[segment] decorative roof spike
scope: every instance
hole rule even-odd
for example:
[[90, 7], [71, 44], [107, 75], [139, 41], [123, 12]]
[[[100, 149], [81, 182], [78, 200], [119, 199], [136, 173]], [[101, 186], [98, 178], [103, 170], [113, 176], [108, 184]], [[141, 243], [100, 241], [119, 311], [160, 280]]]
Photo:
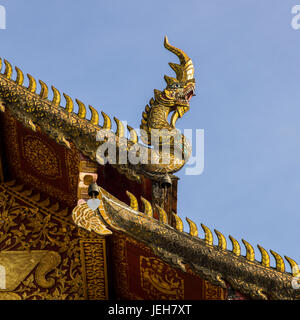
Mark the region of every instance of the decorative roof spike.
[[276, 269], [281, 272], [284, 272], [285, 270], [285, 266], [283, 258], [277, 253], [272, 250], [270, 250], [271, 254], [274, 256], [276, 263]]
[[159, 214], [159, 221], [164, 222], [162, 223], [166, 224], [168, 223], [168, 219], [167, 214], [164, 209], [157, 205], [155, 206], [158, 208]]
[[153, 211], [151, 203], [147, 200], [145, 198], [141, 197], [142, 202], [143, 202], [145, 207], [144, 211], [144, 215], [145, 213], [148, 217], [152, 218], [153, 216]]
[[130, 200], [130, 206], [133, 210], [137, 211], [139, 210], [138, 206], [138, 202], [136, 197], [131, 193], [128, 191], [126, 191], [126, 193]]
[[213, 245], [213, 235], [210, 229], [201, 223], [201, 227], [203, 228], [205, 235], [205, 240], [206, 244], [211, 245]]
[[102, 111], [101, 113], [103, 117], [104, 121], [103, 127], [101, 128], [109, 130], [111, 129], [111, 120], [109, 116]]
[[55, 107], [59, 107], [60, 106], [61, 96], [59, 91], [53, 86], [51, 86], [52, 92], [53, 90], [53, 94], [52, 105], [53, 103]]
[[257, 246], [261, 253], [261, 264], [266, 267], [270, 267], [270, 257], [268, 253], [264, 248], [259, 245], [257, 245]]
[[133, 128], [128, 125], [127, 124], [127, 128], [130, 134], [130, 138], [129, 140], [135, 144], [138, 143], [138, 137], [137, 133]]
[[235, 255], [240, 256], [241, 250], [239, 242], [234, 238], [230, 235], [229, 236], [230, 241], [231, 239], [232, 247], [232, 251]]
[[63, 93], [63, 95], [66, 101], [66, 106], [65, 108], [68, 113], [72, 113], [74, 108], [74, 104], [72, 99], [67, 94]]
[[27, 74], [28, 80], [29, 78], [29, 83], [28, 88], [27, 88], [30, 92], [35, 93], [37, 87], [36, 80], [29, 74]]
[[181, 232], [183, 231], [183, 223], [181, 219], [176, 213], [172, 212], [173, 217], [174, 215], [176, 225], [176, 229]]
[[86, 116], [86, 108], [84, 104], [80, 100], [76, 99], [75, 100], [78, 105], [78, 117], [82, 119], [84, 119]]
[[[148, 112], [150, 111], [150, 109], [149, 105], [146, 105], [145, 107], [145, 111]], [[153, 98], [152, 97], [152, 99], [153, 99]], [[150, 99], [150, 101], [151, 101], [151, 100]]]
[[10, 63], [6, 60], [4, 58], [5, 68], [4, 75], [7, 79], [11, 79], [12, 73], [12, 67]]
[[93, 107], [89, 105], [89, 108], [91, 112], [91, 117], [90, 122], [94, 125], [98, 125], [99, 123], [99, 115], [95, 108], [93, 108]]
[[41, 88], [40, 94], [39, 94], [42, 99], [47, 99], [48, 97], [48, 87], [43, 81], [39, 80], [39, 81]]
[[247, 240], [242, 239], [242, 241], [246, 248], [246, 259], [250, 261], [254, 261], [255, 259], [255, 254], [254, 249], [251, 244], [246, 241]]
[[22, 86], [24, 81], [24, 76], [22, 71], [17, 67], [15, 67], [15, 69], [17, 73], [17, 77], [15, 81], [18, 85]]
[[2, 59], [0, 57], [0, 71], [1, 73], [2, 63]]
[[186, 217], [186, 221], [188, 222], [189, 226], [190, 229], [189, 234], [193, 236], [198, 237], [198, 230], [197, 226], [193, 221]]
[[217, 230], [215, 228], [214, 231], [216, 233], [218, 240], [218, 247], [222, 249], [222, 250], [226, 250], [227, 246], [226, 240], [223, 234]]
[[292, 274], [295, 278], [295, 276], [299, 276], [300, 274], [299, 265], [292, 259], [286, 256], [285, 257], [285, 258], [288, 262], [291, 268]]
[[119, 137], [124, 137], [125, 131], [124, 126], [122, 122], [123, 121], [121, 121], [115, 117], [114, 118], [115, 123], [116, 121], [117, 126], [116, 135]]

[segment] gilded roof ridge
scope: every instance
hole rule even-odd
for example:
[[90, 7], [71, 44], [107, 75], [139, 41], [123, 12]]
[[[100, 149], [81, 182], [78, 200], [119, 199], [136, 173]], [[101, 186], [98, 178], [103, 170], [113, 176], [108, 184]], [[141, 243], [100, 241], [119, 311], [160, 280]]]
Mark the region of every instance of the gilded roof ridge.
[[[258, 263], [264, 267], [274, 269], [274, 268], [270, 266], [270, 257], [267, 251], [263, 247], [258, 244], [257, 246], [261, 254], [261, 260], [259, 261], [255, 259], [255, 253], [254, 249], [250, 243], [243, 239], [242, 242], [246, 250], [246, 256], [242, 256], [240, 243], [229, 234], [229, 238], [232, 244], [232, 250], [227, 249], [227, 242], [225, 236], [219, 231], [215, 229], [214, 230], [218, 240], [218, 245], [213, 245], [213, 233], [208, 227], [201, 223], [201, 226], [204, 232], [205, 236], [204, 240], [207, 246], [217, 247], [221, 250], [229, 252], [234, 255], [242, 257], [249, 261]], [[300, 274], [299, 265], [292, 259], [290, 257], [284, 256], [291, 268], [291, 272], [287, 272], [285, 269], [284, 259], [276, 252], [270, 249], [270, 252], [275, 259], [276, 265], [275, 270], [282, 272], [290, 273], [294, 276], [298, 276]], [[189, 231], [188, 233], [184, 231], [184, 226], [181, 218], [176, 213], [172, 213], [176, 223], [176, 230], [183, 232], [189, 236], [199, 238], [197, 224], [186, 216], [189, 227]], [[145, 205], [144, 216], [150, 218], [154, 218], [153, 215], [154, 210], [150, 202], [142, 197], [140, 198]], [[130, 200], [130, 206], [133, 210], [138, 211], [137, 202], [138, 204], [137, 198], [131, 193], [127, 191], [127, 194]], [[163, 208], [157, 206], [159, 213], [159, 221], [167, 225], [167, 214]]]
[[[102, 111], [101, 112], [103, 119], [103, 124], [101, 127], [99, 124], [99, 115], [96, 109], [90, 105], [88, 106], [91, 113], [91, 119], [86, 119], [87, 108], [83, 102], [76, 98], [75, 100], [78, 106], [78, 111], [76, 114], [74, 111], [74, 103], [71, 97], [65, 93], [62, 93], [66, 101], [65, 107], [61, 106], [61, 95], [59, 90], [52, 85], [51, 84], [51, 88], [53, 93], [53, 99], [49, 101], [48, 96], [49, 90], [47, 84], [41, 80], [39, 80], [40, 86], [40, 91], [39, 95], [36, 91], [37, 89], [37, 82], [35, 78], [27, 72], [29, 83], [28, 87], [23, 86], [24, 82], [24, 75], [21, 69], [15, 66], [16, 74], [17, 72], [15, 81], [12, 79], [13, 71], [12, 65], [5, 58], [4, 61], [5, 68], [3, 73], [1, 73], [2, 65], [2, 59], [0, 57], [0, 76], [4, 76], [6, 80], [14, 82], [16, 85], [21, 87], [27, 91], [29, 95], [37, 97], [42, 100], [46, 103], [57, 108], [59, 107], [64, 110], [68, 113], [71, 113], [76, 116], [83, 120], [88, 122], [94, 126], [99, 127], [99, 129], [106, 129], [111, 130], [112, 126], [112, 122], [110, 117], [106, 113]], [[125, 133], [125, 129], [123, 124], [118, 118], [114, 117], [114, 121], [116, 122], [116, 130], [115, 134], [120, 137], [123, 137]], [[137, 142], [137, 134], [135, 130], [131, 127], [127, 125], [130, 135], [130, 140], [135, 143]]]
[[[185, 136], [175, 126], [176, 122], [190, 109], [189, 102], [194, 95], [195, 88], [194, 69], [191, 59], [181, 50], [171, 45], [165, 36], [164, 44], [165, 48], [175, 54], [180, 59], [180, 64], [169, 63], [171, 67], [176, 74], [176, 78], [165, 76], [166, 86], [163, 91], [154, 89], [154, 99], [151, 98], [143, 113], [138, 135], [136, 130], [127, 125], [127, 130], [118, 118], [113, 118], [116, 124], [116, 131], [112, 130], [112, 119], [102, 111], [103, 125], [99, 126], [99, 113], [94, 107], [88, 105], [91, 115], [90, 119], [87, 119], [87, 108], [82, 101], [75, 99], [78, 106], [78, 112], [74, 113], [74, 103], [72, 98], [65, 93], [61, 94], [59, 90], [52, 85], [51, 87], [53, 94], [52, 100], [48, 99], [49, 90], [47, 84], [39, 79], [40, 90], [37, 94], [37, 81], [32, 75], [27, 74], [29, 82], [28, 86], [24, 86], [24, 75], [21, 69], [15, 66], [16, 74], [16, 79], [12, 80], [13, 68], [9, 61], [4, 59], [5, 67], [3, 73], [0, 72], [0, 96], [4, 101], [4, 105], [0, 105], [0, 111], [4, 112], [6, 108], [12, 113], [15, 118], [34, 131], [36, 131], [38, 126], [51, 138], [70, 149], [70, 140], [85, 155], [102, 165], [108, 162], [115, 167], [122, 173], [129, 173], [131, 180], [140, 181], [140, 176], [154, 177], [156, 181], [166, 174], [172, 174], [180, 170], [188, 160], [192, 152], [191, 144]], [[107, 153], [104, 149], [108, 146], [115, 150]], [[62, 95], [66, 101], [65, 107], [61, 106]], [[0, 58], [0, 71], [3, 65]], [[170, 114], [172, 119], [167, 119]], [[116, 149], [118, 155], [114, 155]], [[140, 137], [142, 143], [138, 142]]]

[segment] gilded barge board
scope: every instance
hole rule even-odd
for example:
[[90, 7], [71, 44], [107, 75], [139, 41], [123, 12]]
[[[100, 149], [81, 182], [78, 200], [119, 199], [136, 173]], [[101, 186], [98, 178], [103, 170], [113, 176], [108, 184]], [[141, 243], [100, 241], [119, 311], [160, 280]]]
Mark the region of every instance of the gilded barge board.
[[[294, 275], [284, 272], [280, 272], [273, 268], [267, 267], [255, 261], [251, 261], [222, 248], [209, 245], [201, 239], [179, 231], [152, 218], [133, 212], [132, 208], [106, 195], [102, 197], [106, 213], [109, 218], [106, 219], [112, 229], [117, 228], [122, 230], [137, 240], [147, 244], [161, 259], [184, 271], [186, 262], [196, 274], [216, 285], [226, 288], [226, 281], [234, 288], [249, 297], [256, 299], [300, 299], [300, 293], [292, 288], [291, 283]], [[254, 275], [249, 278], [249, 274]]]

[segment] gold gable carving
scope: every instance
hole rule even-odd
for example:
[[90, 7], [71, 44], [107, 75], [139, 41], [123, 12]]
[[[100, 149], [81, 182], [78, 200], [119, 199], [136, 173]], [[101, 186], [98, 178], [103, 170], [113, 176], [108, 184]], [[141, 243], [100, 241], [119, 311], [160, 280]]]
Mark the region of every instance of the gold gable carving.
[[23, 155], [24, 157], [30, 165], [36, 171], [40, 174], [44, 176], [44, 175], [49, 179], [54, 179], [61, 178], [62, 174], [60, 161], [55, 152], [55, 150], [52, 150], [51, 146], [47, 144], [40, 138], [36, 136], [31, 135], [27, 135], [22, 138], [22, 143]]
[[5, 289], [0, 289], [0, 292], [7, 291], [14, 291], [36, 266], [35, 277], [36, 282], [42, 287], [51, 287], [55, 284], [55, 280], [46, 280], [46, 274], [54, 269], [60, 261], [60, 255], [55, 252], [38, 250], [36, 251], [4, 251], [0, 252], [0, 265], [4, 267], [5, 273]]
[[[8, 155], [14, 155], [10, 157], [10, 165], [13, 169], [14, 175], [23, 182], [30, 185], [38, 186], [41, 191], [64, 202], [69, 206], [74, 206], [77, 200], [77, 189], [79, 170], [79, 153], [71, 142], [71, 149], [64, 149], [61, 158], [57, 158], [55, 152], [50, 144], [39, 137], [40, 131], [37, 127], [37, 134], [25, 135], [19, 142], [19, 137], [20, 133], [18, 129], [18, 122], [8, 111], [3, 114], [4, 120], [4, 125], [3, 130], [5, 138], [4, 142]], [[38, 142], [43, 144], [42, 149], [45, 154], [40, 156], [37, 152], [40, 152], [40, 147], [35, 151], [31, 148], [29, 148], [30, 143], [26, 143], [29, 136], [32, 143], [34, 137]], [[50, 182], [40, 177], [44, 177], [48, 180], [55, 182], [56, 179], [62, 179], [66, 175], [67, 180], [66, 185], [68, 192], [63, 192], [59, 185]], [[24, 170], [22, 158], [24, 158], [28, 167], [35, 169], [31, 171]], [[52, 158], [48, 160], [46, 165], [40, 163], [46, 156]], [[63, 162], [65, 167], [66, 172], [62, 172]], [[35, 161], [39, 162], [35, 164], [29, 163]], [[53, 154], [56, 156], [54, 161]]]
[[151, 257], [148, 258], [140, 255], [140, 266], [141, 286], [150, 298], [161, 299], [171, 299], [180, 300], [184, 299], [184, 279], [179, 276], [178, 272], [164, 263], [158, 259]]
[[76, 227], [69, 216], [63, 215], [58, 205], [47, 208], [43, 205], [44, 201], [38, 198], [33, 190], [27, 190], [11, 182], [0, 185], [0, 264], [5, 268], [6, 278], [6, 289], [0, 290], [0, 300], [13, 300], [17, 299], [28, 300], [77, 300], [90, 299], [97, 300], [108, 299], [107, 263], [106, 258], [106, 243], [105, 239], [96, 234]]

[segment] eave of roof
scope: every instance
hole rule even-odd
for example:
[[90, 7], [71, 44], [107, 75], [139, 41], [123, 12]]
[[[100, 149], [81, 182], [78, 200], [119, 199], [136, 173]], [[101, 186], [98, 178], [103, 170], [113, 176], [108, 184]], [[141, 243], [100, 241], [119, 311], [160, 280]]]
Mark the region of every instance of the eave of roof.
[[[294, 274], [285, 271], [283, 260], [279, 255], [275, 257], [277, 261], [276, 269], [268, 265], [265, 254], [261, 262], [255, 260], [253, 247], [247, 242], [243, 241], [247, 251], [246, 257], [240, 255], [240, 250], [236, 250], [237, 243], [235, 242], [233, 251], [227, 250], [224, 236], [216, 230], [219, 245], [213, 245], [211, 238], [213, 233], [204, 225], [205, 239], [198, 238], [195, 224], [190, 219], [190, 233], [183, 232], [183, 223], [178, 215], [176, 219], [177, 221], [176, 229], [165, 223], [162, 211], [161, 222], [152, 217], [152, 210], [146, 202], [144, 214], [135, 210], [134, 200], [131, 196], [132, 206], [131, 208], [102, 189], [99, 197], [102, 201], [99, 210], [100, 216], [91, 210], [89, 214], [94, 220], [97, 215], [98, 223], [93, 220], [94, 226], [91, 230], [98, 224], [106, 231], [103, 235], [108, 235], [110, 231], [119, 230], [150, 247], [156, 255], [171, 265], [184, 271], [187, 265], [198, 275], [216, 285], [226, 288], [226, 282], [245, 295], [254, 299], [300, 299], [299, 290], [293, 289], [292, 284], [293, 277], [300, 274], [294, 269]], [[292, 267], [296, 265], [295, 261], [287, 257], [287, 261]], [[81, 209], [88, 210], [85, 203]], [[78, 205], [77, 214], [81, 210]]]

